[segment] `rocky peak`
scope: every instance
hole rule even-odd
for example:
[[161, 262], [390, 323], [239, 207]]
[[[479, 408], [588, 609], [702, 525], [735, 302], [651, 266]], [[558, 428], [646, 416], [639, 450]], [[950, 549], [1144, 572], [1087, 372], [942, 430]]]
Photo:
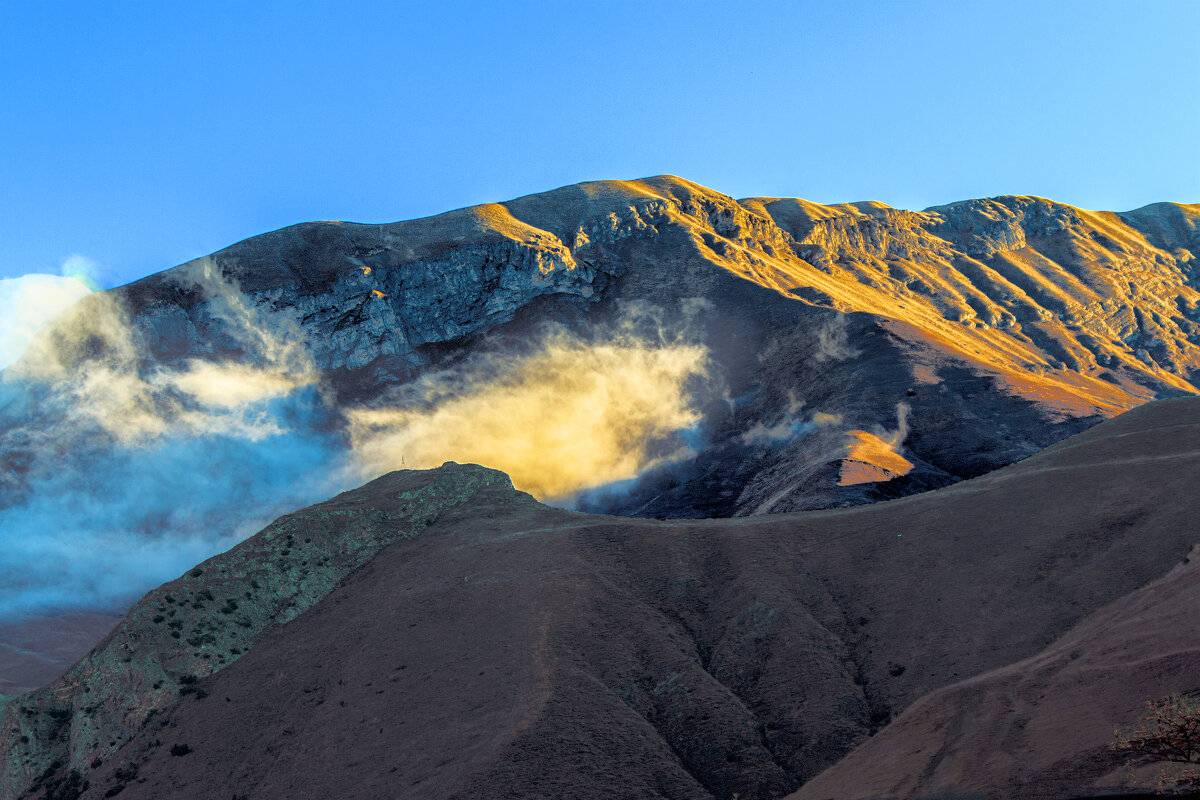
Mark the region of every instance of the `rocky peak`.
[[1030, 237], [1045, 237], [1081, 224], [1081, 219], [1075, 208], [1036, 197], [1005, 196], [990, 199], [970, 200], [930, 208], [925, 211], [930, 231], [951, 242], [963, 252], [972, 257], [989, 257], [998, 252], [1024, 249]]

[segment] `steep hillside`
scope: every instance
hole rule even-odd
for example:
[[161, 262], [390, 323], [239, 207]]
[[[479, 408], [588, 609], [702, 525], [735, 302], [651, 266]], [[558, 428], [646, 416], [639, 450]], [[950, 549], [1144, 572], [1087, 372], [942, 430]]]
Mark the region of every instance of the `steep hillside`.
[[[1197, 534], [1189, 493], [1200, 471], [1200, 399], [1184, 398], [1143, 406], [996, 473], [901, 500], [846, 509], [712, 521], [654, 521], [597, 516], [546, 507], [513, 490], [499, 473], [471, 466], [393, 473], [320, 505], [283, 518], [243, 544], [149, 594], [107, 640], [58, 682], [8, 702], [0, 731], [6, 796], [69, 790], [86, 797], [464, 797], [572, 797], [766, 798], [784, 795], [835, 762], [919, 698], [957, 682], [1035, 656], [1096, 611], [1164, 574], [1185, 558]], [[1080, 647], [1073, 669], [1104, 668], [1104, 648]], [[1093, 778], [1085, 776], [1047, 796], [1067, 798]], [[1114, 678], [1105, 696], [1144, 687]]]
[[1200, 688], [1200, 622], [1200, 574], [1194, 553], [1166, 576], [1092, 614], [1036, 656], [959, 682], [921, 698], [892, 724], [800, 790], [790, 800], [836, 799], [849, 800], [975, 796], [982, 798], [1062, 798], [1115, 792], [1135, 782], [1144, 791], [1155, 789], [1162, 764], [1112, 751], [1114, 728], [1132, 726], [1141, 721], [1145, 704], [1178, 693], [1194, 695]]
[[[1194, 270], [1198, 207], [1162, 204], [1122, 215], [1086, 211], [1034, 197], [966, 201], [915, 213], [869, 202], [826, 207], [791, 198], [737, 200], [670, 176], [627, 182], [595, 182], [413, 221], [382, 225], [313, 222], [255, 237], [204, 259], [125, 286], [80, 308], [60, 335], [45, 337], [35, 356], [68, 372], [123, 348], [122, 368], [145, 376], [167, 364], [191, 376], [199, 369], [256, 370], [255, 392], [269, 382], [277, 396], [304, 386], [321, 385], [328, 425], [355, 433], [356, 414], [437, 402], [401, 389], [434, 370], [476, 370], [480, 353], [493, 360], [537, 353], [552, 322], [593, 344], [630, 334], [648, 348], [687, 343], [710, 357], [682, 388], [695, 421], [684, 458], [637, 457], [596, 476], [624, 481], [619, 492], [585, 494], [575, 500], [592, 509], [664, 517], [725, 516], [849, 504], [905, 494], [987, 472], [1151, 397], [1194, 392], [1199, 322]], [[879, 435], [911, 465], [903, 476], [883, 466], [876, 481], [841, 481], [843, 454], [856, 443], [857, 430]], [[29, 425], [48, 424], [54, 409], [34, 400], [10, 403], [2, 449], [15, 482], [36, 456], [23, 449]], [[212, 399], [185, 394], [191, 383], [166, 380], [153, 385], [125, 413], [180, 413]], [[409, 466], [433, 466], [445, 459], [474, 460], [477, 455], [447, 442], [411, 449]], [[118, 343], [105, 317], [112, 299], [129, 328]], [[374, 469], [399, 468], [403, 452], [373, 459]], [[25, 363], [27, 373], [45, 378], [45, 364]], [[582, 478], [567, 494], [590, 488]]]
[[[274, 517], [401, 467], [430, 468], [449, 460], [483, 464], [509, 473], [517, 487], [559, 507], [654, 518], [730, 517], [861, 504], [925, 491], [992, 471], [1150, 398], [1195, 392], [1197, 206], [1162, 203], [1124, 214], [1091, 212], [1033, 197], [1000, 197], [911, 212], [870, 203], [823, 206], [796, 199], [734, 199], [682, 179], [665, 176], [637, 181], [601, 181], [394, 224], [308, 223], [257, 236], [207, 257], [84, 300], [37, 339], [21, 363], [0, 373], [0, 517], [7, 557], [0, 565], [0, 623], [69, 611], [124, 611], [145, 589], [245, 537]], [[12, 671], [0, 680], [28, 686]]]

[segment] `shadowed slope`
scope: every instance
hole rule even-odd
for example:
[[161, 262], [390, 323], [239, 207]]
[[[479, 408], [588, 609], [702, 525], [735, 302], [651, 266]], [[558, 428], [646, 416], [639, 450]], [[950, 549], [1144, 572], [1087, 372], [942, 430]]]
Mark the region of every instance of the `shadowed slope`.
[[1067, 798], [1106, 794], [1136, 785], [1149, 792], [1156, 785], [1157, 768], [1140, 764], [1133, 782], [1124, 766], [1128, 755], [1111, 750], [1114, 728], [1138, 722], [1148, 700], [1200, 690], [1200, 567], [1190, 559], [1164, 577], [1094, 613], [1038, 655], [955, 684], [920, 699], [887, 728], [796, 793], [790, 799], [885, 800], [953, 797], [1006, 798]]
[[[261, 571], [295, 558], [278, 531], [313, 540], [305, 559], [327, 540], [368, 542], [386, 530], [397, 499], [452, 483], [452, 503], [402, 512], [424, 518], [419, 535], [399, 537], [287, 624], [270, 623], [245, 646], [208, 620], [221, 620], [220, 609], [185, 610], [196, 629], [213, 635], [205, 650], [171, 637], [148, 620], [165, 594], [207, 592], [221, 604], [227, 555], [204, 564], [204, 573], [152, 593], [96, 654], [47, 690], [11, 701], [4, 716], [4, 755], [9, 764], [40, 756], [49, 740], [64, 741], [91, 799], [118, 788], [126, 797], [293, 797], [299, 792], [354, 797], [579, 797], [766, 798], [780, 796], [827, 767], [919, 697], [959, 680], [1033, 656], [1091, 613], [1163, 574], [1185, 556], [1197, 533], [1187, 498], [1200, 470], [1199, 400], [1179, 399], [1139, 408], [1009, 468], [935, 492], [854, 509], [707, 522], [658, 522], [593, 516], [546, 508], [511, 490], [478, 468], [450, 466], [430, 473], [397, 472], [320, 506], [294, 514], [249, 542]], [[162, 669], [167, 664], [168, 691], [150, 696], [158, 714], [116, 692], [101, 704], [106, 722], [94, 729], [96, 699], [82, 685], [138, 686]], [[33, 752], [16, 747], [22, 732], [38, 737]], [[118, 655], [128, 646], [146, 654], [126, 665]], [[376, 535], [360, 527], [362, 514], [379, 521]], [[68, 779], [62, 767], [39, 785]], [[60, 720], [53, 732], [32, 721]], [[132, 719], [120, 702], [142, 708]]]

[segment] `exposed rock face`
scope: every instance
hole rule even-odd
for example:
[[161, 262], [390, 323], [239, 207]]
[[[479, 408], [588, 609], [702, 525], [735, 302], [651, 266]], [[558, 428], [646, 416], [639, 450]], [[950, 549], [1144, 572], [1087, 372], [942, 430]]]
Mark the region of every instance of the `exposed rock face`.
[[[267, 319], [303, 350], [334, 408], [387, 405], [397, 386], [487, 347], [503, 352], [531, 345], [541, 324], [552, 320], [584, 333], [617, 319], [631, 302], [658, 308], [664, 329], [680, 331], [712, 352], [711, 389], [695, 399], [703, 415], [696, 457], [644, 477], [621, 494], [583, 500], [588, 508], [663, 517], [720, 516], [853, 504], [943, 485], [1017, 460], [1076, 430], [1156, 396], [1194, 392], [1200, 295], [1194, 287], [1197, 207], [1162, 203], [1122, 215], [1090, 212], [1030, 196], [967, 201], [916, 213], [871, 203], [824, 206], [793, 199], [756, 198], [738, 201], [679, 178], [661, 177], [638, 181], [588, 183], [421, 220], [382, 225], [313, 222], [243, 241], [204, 260], [158, 274], [109, 293], [130, 315], [146, 369], [191, 358], [253, 362], [263, 354], [230, 332], [231, 306]], [[915, 469], [888, 480], [843, 483], [840, 463], [848, 432], [893, 429], [901, 402], [911, 411], [899, 452]], [[0, 449], [20, 473], [22, 438], [10, 433]], [[795, 434], [747, 439], [756, 428], [778, 428], [791, 413]]]
[[[894, 502], [830, 511], [709, 521], [658, 521], [596, 516], [548, 508], [513, 490], [500, 473], [472, 466], [400, 472], [278, 521], [252, 539], [147, 595], [109, 638], [58, 682], [7, 702], [0, 731], [1, 794], [10, 798], [71, 791], [83, 798], [295, 797], [299, 795], [381, 797], [772, 798], [797, 788], [929, 692], [1035, 655], [1087, 616], [1168, 571], [1187, 554], [1196, 532], [1188, 493], [1200, 469], [1199, 399], [1181, 398], [1145, 406], [991, 475]], [[1047, 797], [1075, 798], [1113, 768], [1097, 761], [1099, 771], [1059, 784]], [[1071, 670], [1106, 667], [1113, 652], [1102, 644], [1080, 646]], [[1081, 716], [1090, 736], [1113, 721]], [[1194, 604], [1190, 590], [1170, 597]], [[1144, 698], [1121, 696], [1133, 710]]]

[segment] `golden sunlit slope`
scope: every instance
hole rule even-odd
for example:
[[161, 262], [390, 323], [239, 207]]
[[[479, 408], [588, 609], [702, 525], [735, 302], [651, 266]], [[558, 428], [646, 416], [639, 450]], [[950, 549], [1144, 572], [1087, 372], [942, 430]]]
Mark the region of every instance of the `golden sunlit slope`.
[[[420, 219], [378, 226], [309, 224], [266, 235], [287, 239], [288, 249], [321, 252], [349, 243], [358, 251], [353, 275], [339, 258], [273, 252], [271, 259], [249, 259], [236, 277], [242, 290], [277, 286], [283, 280], [356, 279], [364, 296], [389, 297], [399, 289], [369, 257], [386, 246], [403, 263], [438, 261], [447, 285], [458, 282], [443, 270], [466, 267], [479, 258], [495, 265], [492, 279], [484, 268], [479, 281], [497, 280], [502, 288], [517, 278], [591, 299], [607, 251], [637, 239], [650, 251], [669, 225], [686, 230], [698, 255], [741, 278], [805, 302], [846, 312], [866, 312], [905, 324], [1012, 380], [1014, 391], [1072, 406], [1071, 398], [1114, 411], [1148, 400], [1156, 391], [1196, 392], [1189, 376], [1200, 364], [1193, 342], [1200, 334], [1196, 319], [1200, 295], [1191, 284], [1195, 255], [1179, 242], [1195, 242], [1198, 207], [1163, 203], [1124, 214], [1093, 212], [1035, 197], [1008, 197], [966, 201], [912, 213], [872, 201], [825, 206], [794, 198], [751, 198], [740, 201], [672, 175], [632, 181], [595, 181]], [[383, 240], [383, 246], [357, 242], [367, 233]]]
[[[820, 207], [798, 200], [746, 200], [741, 204], [751, 212], [765, 213], [791, 235], [792, 248], [766, 247], [752, 236], [727, 237], [733, 245], [717, 253], [733, 270], [764, 285], [847, 310], [866, 311], [909, 323], [947, 342], [966, 355], [1044, 386], [1062, 388], [1095, 402], [1126, 406], [1132, 397], [1146, 397], [1137, 385], [1147, 379], [1188, 392], [1196, 390], [1187, 377], [1200, 365], [1193, 343], [1200, 330], [1194, 319], [1200, 296], [1191, 284], [1191, 253], [1161, 249], [1116, 214], [1089, 212], [1038, 198], [1009, 197], [958, 203], [918, 214], [874, 205]], [[738, 234], [755, 226], [738, 224]]]
[[[637, 181], [588, 183], [505, 203], [514, 215], [552, 232], [576, 253], [593, 242], [642, 231], [655, 232], [665, 222], [686, 226], [703, 256], [744, 279], [809, 302], [845, 311], [868, 312], [914, 326], [970, 358], [1013, 377], [1013, 390], [1030, 395], [1073, 395], [1100, 407], [1125, 408], [1149, 398], [1148, 385], [1185, 392], [1197, 391], [1188, 377], [1200, 364], [1193, 342], [1200, 333], [1196, 318], [1200, 295], [1191, 285], [1192, 252], [1170, 244], [1195, 233], [1197, 207], [1163, 203], [1123, 215], [1089, 211], [1031, 196], [965, 201], [917, 213], [870, 202], [825, 206], [798, 199], [754, 198], [738, 201], [685, 180], [665, 176]], [[624, 206], [620, 212], [600, 213], [612, 204]]]

